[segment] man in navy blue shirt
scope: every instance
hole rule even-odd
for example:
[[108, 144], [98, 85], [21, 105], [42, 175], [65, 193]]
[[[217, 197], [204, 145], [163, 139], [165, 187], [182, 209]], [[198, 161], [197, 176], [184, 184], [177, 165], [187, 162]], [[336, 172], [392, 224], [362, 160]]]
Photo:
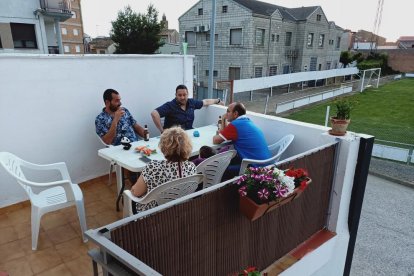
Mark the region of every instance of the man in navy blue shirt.
[[[155, 125], [160, 131], [162, 133], [164, 129], [169, 128], [173, 126], [180, 126], [185, 130], [193, 128], [194, 114], [194, 110], [200, 109], [204, 106], [208, 106], [214, 104], [223, 104], [220, 99], [203, 99], [205, 100], [188, 99], [188, 88], [184, 85], [178, 85], [176, 89], [176, 96], [173, 100], [166, 103], [157, 108], [151, 112], [151, 115]], [[164, 126], [161, 125], [161, 118], [165, 117]]]

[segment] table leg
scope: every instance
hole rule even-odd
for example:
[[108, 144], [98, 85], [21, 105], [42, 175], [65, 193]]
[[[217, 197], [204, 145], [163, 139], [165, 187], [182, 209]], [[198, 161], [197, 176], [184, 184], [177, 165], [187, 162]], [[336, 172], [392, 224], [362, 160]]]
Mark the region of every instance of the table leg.
[[[124, 170], [121, 166], [117, 166], [120, 168], [119, 171], [120, 178], [118, 178], [118, 169], [117, 172], [117, 179], [118, 191], [118, 195], [116, 203], [116, 209], [118, 212], [120, 211], [119, 206], [119, 201], [121, 200], [123, 192], [125, 188], [125, 181], [124, 174]], [[118, 184], [119, 182], [120, 184], [120, 185]]]

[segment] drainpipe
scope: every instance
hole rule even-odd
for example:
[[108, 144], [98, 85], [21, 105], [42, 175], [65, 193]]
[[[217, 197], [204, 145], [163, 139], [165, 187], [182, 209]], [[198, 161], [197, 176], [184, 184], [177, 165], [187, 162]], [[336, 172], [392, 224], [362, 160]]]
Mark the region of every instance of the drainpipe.
[[59, 49], [59, 54], [64, 54], [63, 46], [62, 42], [62, 38], [60, 26], [59, 20], [58, 18], [54, 18], [54, 23], [56, 32], [57, 42]]

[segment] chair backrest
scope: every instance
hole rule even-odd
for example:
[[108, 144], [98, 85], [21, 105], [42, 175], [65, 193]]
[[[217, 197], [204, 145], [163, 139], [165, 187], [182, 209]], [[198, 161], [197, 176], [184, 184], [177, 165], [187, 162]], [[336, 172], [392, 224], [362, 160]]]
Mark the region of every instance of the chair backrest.
[[207, 188], [213, 185], [220, 183], [223, 175], [231, 160], [236, 154], [236, 150], [228, 150], [230, 151], [223, 152], [215, 155], [207, 159], [200, 163], [197, 167], [197, 172], [202, 173], [204, 177], [203, 184], [203, 188]]
[[276, 155], [276, 159], [273, 161], [276, 162], [280, 159], [280, 158], [282, 154], [288, 147], [292, 142], [294, 138], [294, 136], [293, 134], [289, 134], [283, 137], [275, 143], [268, 146], [268, 148], [274, 158]]
[[24, 185], [24, 183], [21, 183], [21, 180], [26, 180], [26, 178], [21, 168], [21, 166], [26, 162], [13, 154], [8, 152], [0, 152], [0, 163], [10, 175], [12, 175], [20, 184]]
[[173, 200], [195, 192], [198, 186], [203, 180], [203, 175], [199, 174], [190, 176], [176, 179], [165, 183], [155, 188], [148, 193], [142, 198], [140, 198], [139, 203], [142, 204], [146, 204], [151, 202], [156, 201], [158, 205], [160, 205]]
[[267, 165], [276, 163], [280, 158], [283, 153], [288, 147], [294, 139], [294, 135], [292, 134], [288, 134], [273, 144], [268, 146], [269, 151], [272, 153], [272, 157], [268, 159], [263, 160], [243, 159], [240, 168], [239, 175], [245, 174], [244, 173], [246, 168], [251, 164], [262, 164], [265, 166]]

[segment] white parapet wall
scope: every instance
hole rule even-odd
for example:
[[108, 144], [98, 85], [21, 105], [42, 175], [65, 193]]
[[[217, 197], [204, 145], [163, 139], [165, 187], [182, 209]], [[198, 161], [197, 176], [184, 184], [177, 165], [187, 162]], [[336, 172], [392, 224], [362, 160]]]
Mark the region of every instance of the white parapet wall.
[[[120, 92], [123, 104], [141, 125], [148, 124], [151, 135], [159, 135], [151, 119], [150, 112], [161, 104], [174, 98], [176, 85], [185, 83], [192, 97], [192, 76], [193, 56], [165, 55], [91, 55], [79, 56], [61, 55], [57, 56], [41, 55], [0, 55], [0, 115], [1, 121], [0, 150], [13, 153], [25, 160], [35, 163], [43, 163], [66, 162], [73, 181], [79, 183], [108, 173], [108, 162], [98, 157], [97, 150], [103, 147], [95, 133], [94, 119], [104, 106], [102, 95], [105, 89], [112, 88]], [[12, 177], [7, 174], [4, 169], [0, 167], [0, 208], [28, 199], [23, 190]]]
[[318, 71], [301, 72], [289, 74], [280, 75], [258, 78], [247, 79], [237, 80], [234, 81], [233, 92], [234, 93], [257, 90], [262, 89], [294, 83], [302, 82], [306, 81], [313, 80], [325, 79], [334, 77], [358, 74], [359, 72], [358, 68], [354, 67], [349, 68], [335, 69], [330, 70]]

